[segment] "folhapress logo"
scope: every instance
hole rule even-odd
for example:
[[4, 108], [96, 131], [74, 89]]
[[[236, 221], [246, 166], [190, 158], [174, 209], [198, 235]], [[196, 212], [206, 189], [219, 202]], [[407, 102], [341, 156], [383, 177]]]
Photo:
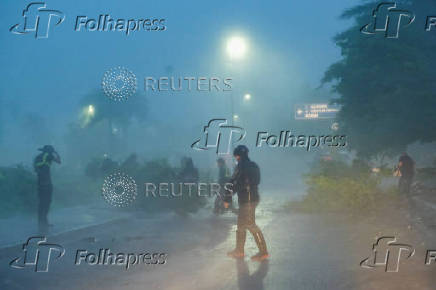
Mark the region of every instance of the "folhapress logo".
[[22, 269], [26, 267], [33, 267], [35, 272], [48, 272], [49, 268], [50, 261], [59, 259], [65, 254], [65, 250], [62, 246], [55, 244], [51, 244], [47, 243], [46, 237], [30, 237], [27, 241], [23, 246], [23, 251], [24, 253], [22, 257], [18, 257], [11, 261], [9, 265], [13, 268]]
[[34, 33], [34, 37], [38, 39], [43, 38], [47, 38], [48, 36], [52, 21], [55, 19], [56, 20], [55, 25], [56, 26], [62, 23], [65, 19], [65, 15], [61, 11], [48, 9], [44, 2], [33, 2], [28, 5], [23, 11], [22, 15], [23, 17], [22, 22], [14, 25], [10, 28], [10, 32], [17, 34], [23, 34]]
[[[113, 17], [108, 14], [99, 14], [98, 16], [90, 17], [84, 15], [76, 16], [74, 25], [71, 29], [76, 32], [122, 32], [126, 35], [130, 35], [134, 32], [145, 31], [166, 31], [165, 18], [147, 17], [126, 19]], [[23, 17], [22, 22], [14, 25], [9, 29], [11, 33], [22, 35], [23, 34], [33, 33], [36, 39], [41, 39], [48, 38], [50, 29], [61, 24], [65, 19], [64, 13], [58, 10], [47, 9], [46, 2], [30, 2], [23, 11]]]
[[415, 253], [415, 249], [411, 246], [406, 244], [402, 244], [396, 243], [396, 237], [380, 237], [373, 246], [372, 252], [371, 256], [361, 261], [360, 266], [364, 268], [372, 268], [381, 267], [385, 268], [386, 272], [399, 272], [399, 263], [403, 252], [406, 252], [405, 258], [408, 259], [412, 257]]
[[398, 38], [400, 29], [402, 25], [405, 27], [413, 23], [415, 19], [415, 14], [409, 11], [397, 9], [397, 4], [392, 2], [387, 3], [382, 3], [378, 5], [376, 9], [373, 10], [371, 22], [361, 28], [361, 32], [365, 34], [369, 34], [384, 33], [386, 38]]
[[[217, 155], [224, 154], [230, 154], [230, 152], [232, 145], [242, 140], [245, 136], [246, 132], [243, 128], [235, 126], [228, 125], [227, 120], [225, 119], [212, 119], [204, 128], [202, 137], [193, 143], [190, 147], [196, 150], [208, 150], [215, 147]], [[236, 138], [233, 137], [236, 135]]]

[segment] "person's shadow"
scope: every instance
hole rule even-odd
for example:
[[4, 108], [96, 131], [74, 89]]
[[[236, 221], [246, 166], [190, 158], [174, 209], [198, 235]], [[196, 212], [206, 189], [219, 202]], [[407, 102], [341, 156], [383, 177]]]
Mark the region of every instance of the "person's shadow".
[[254, 273], [250, 275], [248, 265], [244, 259], [237, 259], [236, 262], [237, 271], [238, 285], [240, 290], [253, 290], [260, 289], [258, 290], [264, 289], [263, 280], [266, 276], [268, 272], [268, 260], [261, 262], [257, 269]]

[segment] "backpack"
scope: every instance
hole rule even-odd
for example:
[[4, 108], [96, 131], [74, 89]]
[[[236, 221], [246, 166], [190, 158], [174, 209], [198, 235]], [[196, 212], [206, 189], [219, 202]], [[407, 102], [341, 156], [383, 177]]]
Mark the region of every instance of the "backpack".
[[258, 166], [255, 162], [250, 161], [249, 168], [249, 172], [250, 180], [251, 184], [258, 185], [260, 184], [260, 178], [261, 180], [260, 174], [260, 170]]

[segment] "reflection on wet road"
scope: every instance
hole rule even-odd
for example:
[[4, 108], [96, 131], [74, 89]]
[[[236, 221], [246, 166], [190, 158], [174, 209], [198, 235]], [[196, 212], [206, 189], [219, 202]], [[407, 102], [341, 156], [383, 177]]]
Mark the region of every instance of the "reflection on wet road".
[[[323, 215], [285, 212], [281, 207], [286, 200], [277, 196], [269, 196], [262, 199], [257, 211], [257, 222], [264, 232], [271, 256], [268, 262], [261, 263], [253, 262], [248, 257], [257, 253], [257, 248], [251, 236], [247, 235], [246, 251], [247, 257], [242, 260], [234, 260], [227, 257], [226, 252], [234, 247], [236, 216], [230, 213], [217, 218], [205, 211], [194, 217], [182, 218], [170, 215], [163, 215], [153, 219], [138, 216], [85, 231], [66, 239], [53, 241], [65, 246], [67, 253], [62, 262], [53, 266], [48, 273], [36, 273], [31, 271], [11, 269], [7, 266], [8, 260], [18, 252], [1, 253], [1, 289], [66, 289], [237, 289], [241, 290], [250, 289], [430, 289], [435, 280], [433, 268], [426, 267], [420, 259], [403, 262], [399, 273], [386, 273], [381, 269], [365, 269], [358, 266], [361, 260], [371, 254], [371, 249], [374, 237], [380, 231], [389, 235], [393, 234], [417, 247], [417, 253], [421, 254], [425, 247], [431, 247], [431, 242], [421, 241], [418, 233], [403, 231], [401, 224], [391, 225], [367, 224], [361, 221], [349, 220], [340, 215]], [[77, 249], [88, 249], [96, 251], [101, 248], [109, 248], [115, 252], [134, 253], [148, 251], [163, 252], [168, 254], [166, 265], [134, 265], [128, 270], [115, 266], [74, 266], [74, 256]]]

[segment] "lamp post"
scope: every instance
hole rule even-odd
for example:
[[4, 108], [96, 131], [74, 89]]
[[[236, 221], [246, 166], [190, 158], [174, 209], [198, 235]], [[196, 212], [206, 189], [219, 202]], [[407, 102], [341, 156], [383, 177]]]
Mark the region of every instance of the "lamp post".
[[[230, 59], [230, 63], [231, 71], [233, 71], [233, 65], [234, 61], [243, 59], [246, 54], [247, 48], [247, 44], [244, 38], [243, 38], [239, 36], [233, 36], [228, 39], [226, 49], [228, 55]], [[234, 114], [234, 102], [233, 91], [232, 89], [231, 96], [231, 122], [232, 126], [234, 125], [234, 121], [238, 119], [238, 116]]]

